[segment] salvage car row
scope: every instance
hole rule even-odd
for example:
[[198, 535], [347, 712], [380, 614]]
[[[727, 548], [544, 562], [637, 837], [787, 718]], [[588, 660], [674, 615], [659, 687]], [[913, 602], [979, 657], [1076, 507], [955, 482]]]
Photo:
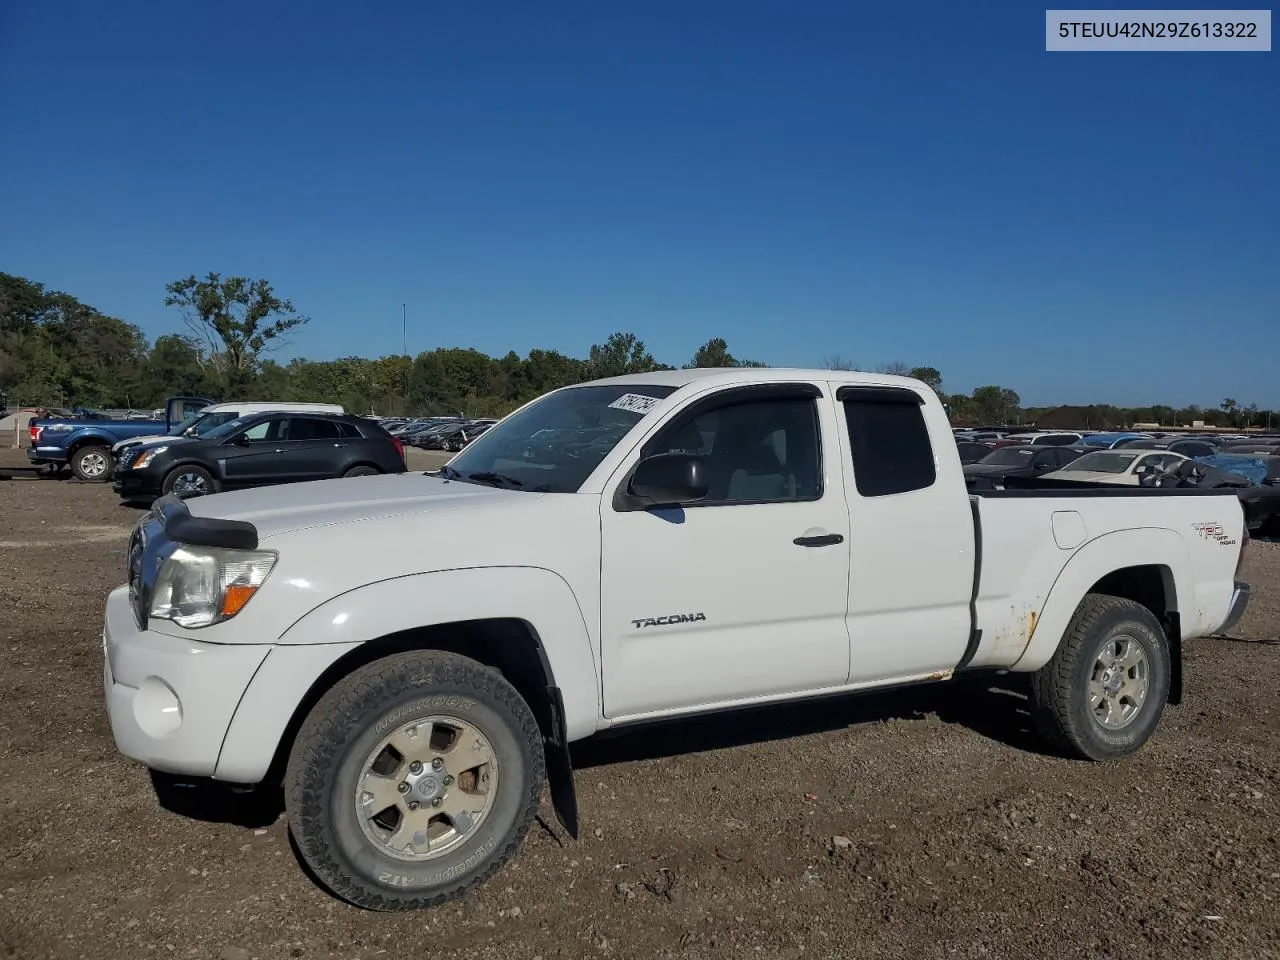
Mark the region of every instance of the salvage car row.
[[968, 488], [973, 491], [1006, 489], [1025, 485], [1032, 477], [1052, 483], [1213, 489], [1232, 488], [1242, 502], [1249, 530], [1267, 536], [1280, 535], [1280, 436], [1218, 437], [1124, 433], [1083, 434], [1062, 432], [1012, 433], [958, 430], [954, 432]]

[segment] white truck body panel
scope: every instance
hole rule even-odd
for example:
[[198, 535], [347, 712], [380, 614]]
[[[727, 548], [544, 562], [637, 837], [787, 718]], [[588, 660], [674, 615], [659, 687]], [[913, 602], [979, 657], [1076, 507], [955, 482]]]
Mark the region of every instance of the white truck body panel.
[[[1244, 520], [1236, 496], [1057, 496], [1050, 492], [970, 498], [943, 408], [927, 386], [901, 378], [854, 373], [736, 369], [721, 371], [674, 371], [620, 379], [627, 384], [679, 387], [646, 412], [573, 493], [523, 492], [411, 473], [260, 488], [188, 501], [192, 516], [244, 520], [256, 526], [259, 546], [280, 555], [265, 585], [234, 619], [194, 631], [154, 618], [140, 631], [124, 594], [113, 593], [107, 609], [108, 700], [120, 750], [157, 768], [252, 783], [264, 776], [298, 704], [325, 672], [369, 641], [469, 620], [502, 618], [526, 623], [541, 645], [553, 684], [563, 693], [566, 736], [578, 740], [615, 723], [951, 675], [960, 665], [1034, 670], [1049, 659], [1082, 597], [1108, 573], [1126, 566], [1158, 566], [1170, 586], [1184, 639], [1211, 633], [1228, 618]], [[694, 401], [742, 385], [797, 383], [816, 388], [822, 487], [816, 499], [628, 511], [615, 509], [614, 495], [639, 460], [643, 444]], [[933, 449], [935, 481], [924, 488], [887, 496], [861, 496], [839, 391], [848, 386], [905, 389], [918, 394]], [[140, 684], [156, 676], [182, 700], [182, 727], [151, 744]], [[840, 536], [841, 542], [815, 549], [795, 544], [796, 537]]]

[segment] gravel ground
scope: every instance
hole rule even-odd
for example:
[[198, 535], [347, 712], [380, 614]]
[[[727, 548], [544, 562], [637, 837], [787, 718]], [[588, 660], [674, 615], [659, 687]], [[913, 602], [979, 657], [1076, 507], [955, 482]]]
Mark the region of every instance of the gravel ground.
[[[215, 791], [182, 791], [160, 802], [145, 769], [117, 757], [102, 704], [100, 620], [104, 595], [121, 580], [126, 531], [138, 515], [102, 486], [34, 479], [0, 483], [0, 665], [9, 692], [0, 702], [0, 757], [5, 775], [0, 808], [0, 958], [368, 958], [413, 955], [445, 958], [780, 957], [1280, 957], [1280, 730], [1274, 693], [1280, 672], [1280, 545], [1254, 544], [1247, 563], [1254, 604], [1231, 638], [1198, 641], [1187, 649], [1187, 695], [1139, 757], [1103, 766], [1044, 755], [1029, 730], [1022, 685], [1006, 678], [690, 721], [580, 745], [575, 751], [584, 839], [562, 839], [549, 814], [512, 864], [468, 901], [417, 915], [375, 915], [344, 906], [315, 887], [299, 869], [276, 809]], [[0, 467], [24, 463], [4, 450]]]

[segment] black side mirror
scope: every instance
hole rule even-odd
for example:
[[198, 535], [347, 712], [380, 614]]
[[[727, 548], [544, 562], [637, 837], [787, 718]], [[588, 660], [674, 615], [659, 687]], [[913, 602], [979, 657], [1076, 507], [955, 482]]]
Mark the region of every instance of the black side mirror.
[[249, 439], [246, 434], [240, 434], [231, 441], [232, 444], [241, 447], [245, 447], [249, 446], [251, 441]]
[[649, 501], [649, 506], [668, 506], [700, 500], [706, 496], [709, 488], [704, 460], [700, 457], [683, 453], [664, 453], [645, 458], [636, 467], [629, 485], [629, 492], [632, 496]]

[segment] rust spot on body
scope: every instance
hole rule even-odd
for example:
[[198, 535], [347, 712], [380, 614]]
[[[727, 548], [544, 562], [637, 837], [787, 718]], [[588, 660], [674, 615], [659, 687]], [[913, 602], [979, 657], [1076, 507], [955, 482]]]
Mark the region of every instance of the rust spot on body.
[[1035, 611], [1031, 611], [1029, 615], [1029, 619], [1028, 640], [1033, 636], [1038, 620], [1038, 613]]

